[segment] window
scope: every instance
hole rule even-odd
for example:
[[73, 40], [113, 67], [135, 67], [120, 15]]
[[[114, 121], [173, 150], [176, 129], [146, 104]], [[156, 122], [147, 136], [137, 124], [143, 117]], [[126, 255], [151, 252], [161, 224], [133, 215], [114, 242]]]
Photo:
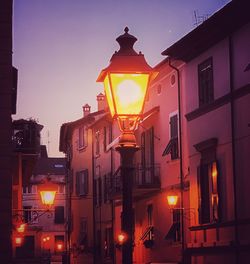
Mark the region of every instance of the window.
[[60, 194], [64, 194], [64, 190], [65, 186], [61, 184], [58, 186], [58, 193]]
[[[64, 236], [62, 235], [56, 235], [55, 238], [55, 253], [63, 252], [64, 248], [63, 250], [64, 246]], [[60, 244], [61, 246], [61, 247], [59, 246]]]
[[64, 222], [64, 206], [55, 206], [55, 214], [54, 223], [57, 224], [63, 224]]
[[79, 243], [81, 247], [81, 248], [86, 247], [87, 247], [88, 243], [87, 228], [87, 218], [81, 218], [80, 220], [80, 224], [79, 239]]
[[103, 147], [105, 152], [109, 143], [110, 144], [112, 141], [112, 126], [111, 124], [109, 125], [104, 127], [104, 128], [103, 134], [104, 133], [103, 137], [104, 135], [103, 140]]
[[[23, 193], [28, 194], [36, 193], [34, 192], [33, 193], [32, 186], [30, 183], [29, 185], [23, 186]], [[34, 190], [35, 191], [35, 187]]]
[[113, 235], [112, 228], [110, 227], [106, 228], [105, 229], [105, 234], [104, 249], [106, 259], [108, 257], [112, 257], [113, 255]]
[[142, 184], [149, 183], [153, 182], [154, 174], [154, 127], [151, 127], [151, 128], [147, 130], [141, 134], [141, 163], [142, 171], [141, 180], [140, 180]]
[[83, 127], [80, 127], [78, 131], [79, 135], [78, 142], [78, 149], [80, 150], [86, 147], [87, 145], [87, 130], [85, 126], [81, 126]]
[[100, 133], [98, 130], [95, 135], [95, 153], [97, 156], [100, 155]]
[[104, 175], [104, 202], [105, 204], [108, 200], [108, 175]]
[[219, 208], [218, 179], [218, 174], [217, 163], [218, 162], [214, 161], [213, 162], [206, 164], [201, 164], [198, 168], [198, 174], [199, 196], [199, 202], [200, 200], [199, 209], [199, 219], [200, 223], [204, 223], [217, 222], [219, 219]]
[[171, 160], [175, 160], [176, 159], [179, 157], [178, 144], [178, 115], [176, 114], [171, 116], [170, 117], [170, 140], [167, 145], [164, 151], [163, 152], [162, 156], [169, 154], [171, 155]]
[[93, 188], [93, 198], [94, 202], [93, 200], [95, 206], [99, 205], [97, 203], [97, 181], [98, 180], [94, 179]]
[[213, 77], [213, 70], [212, 57], [210, 58], [198, 65], [198, 77], [199, 97], [199, 106], [202, 106], [207, 104], [213, 101], [214, 99]]
[[216, 151], [217, 139], [214, 138], [207, 140], [198, 144], [194, 146], [201, 154], [201, 159], [200, 164], [197, 169], [197, 181], [198, 185], [199, 205], [199, 220], [200, 224], [216, 222], [219, 221], [220, 215], [219, 192], [219, 182], [218, 163], [216, 160]]
[[173, 223], [170, 228], [168, 232], [165, 237], [166, 240], [170, 240], [176, 242], [180, 242], [181, 240], [180, 224], [181, 216], [181, 211], [177, 209], [174, 209], [173, 212]]
[[73, 174], [74, 176], [74, 174], [73, 170], [70, 170], [68, 175], [69, 179], [69, 191], [71, 195], [73, 193], [74, 179]]
[[147, 207], [148, 222], [148, 225], [151, 226], [153, 222], [152, 220], [153, 210], [153, 205], [151, 204], [150, 203]]
[[99, 207], [102, 203], [102, 179], [100, 178], [98, 178], [98, 201]]
[[31, 222], [32, 220], [32, 210], [31, 212], [32, 206], [23, 206], [24, 212], [24, 219], [25, 223]]
[[87, 195], [88, 193], [88, 170], [86, 169], [76, 173], [76, 195], [81, 196]]
[[173, 160], [178, 158], [178, 116], [177, 114], [175, 115], [170, 117], [170, 136], [173, 143], [172, 142], [171, 153], [171, 159]]
[[150, 165], [154, 164], [154, 129], [152, 126], [151, 128], [147, 130], [141, 134], [141, 162], [143, 167], [147, 166], [145, 165]]

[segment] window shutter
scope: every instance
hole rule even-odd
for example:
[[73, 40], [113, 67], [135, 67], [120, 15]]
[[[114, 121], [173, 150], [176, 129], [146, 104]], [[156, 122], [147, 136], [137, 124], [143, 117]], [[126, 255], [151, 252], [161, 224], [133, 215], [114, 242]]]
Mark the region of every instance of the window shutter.
[[146, 164], [145, 157], [145, 132], [142, 132], [141, 137], [141, 163], [142, 167], [145, 167], [145, 162]]
[[170, 137], [173, 138], [177, 138], [178, 136], [178, 117], [179, 116], [175, 115], [171, 117], [170, 118]]
[[56, 224], [60, 224], [64, 223], [64, 206], [55, 206], [55, 217], [54, 221]]
[[202, 223], [201, 210], [202, 210], [201, 207], [201, 189], [200, 184], [201, 170], [200, 172], [201, 168], [202, 167], [198, 166], [197, 171], [197, 180], [198, 196], [198, 215], [199, 223]]
[[200, 192], [201, 208], [200, 206], [201, 214], [201, 223], [209, 223], [210, 221], [210, 200], [209, 181], [209, 176], [208, 171], [209, 167], [208, 164], [202, 164], [200, 167], [200, 178], [199, 176], [200, 184]]
[[150, 165], [153, 166], [154, 164], [154, 127], [151, 127], [149, 131], [149, 135], [150, 147]]
[[84, 195], [87, 195], [88, 193], [88, 171], [87, 168], [84, 172], [84, 184], [83, 182], [84, 186], [83, 185], [84, 188]]
[[80, 188], [79, 183], [80, 185], [79, 179], [80, 175], [79, 172], [76, 172], [76, 186], [75, 184], [76, 188], [76, 195], [79, 195], [80, 193]]
[[170, 118], [170, 137], [172, 141], [171, 150], [171, 158], [172, 160], [177, 159], [179, 155], [178, 146], [178, 116], [177, 114], [171, 117]]

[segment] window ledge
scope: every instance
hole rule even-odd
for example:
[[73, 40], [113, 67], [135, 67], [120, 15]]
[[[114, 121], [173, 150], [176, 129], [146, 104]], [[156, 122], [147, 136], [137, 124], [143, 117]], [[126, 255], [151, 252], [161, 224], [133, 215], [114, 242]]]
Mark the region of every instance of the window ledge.
[[210, 103], [203, 105], [196, 109], [190, 112], [185, 115], [187, 120], [187, 121], [191, 121], [203, 115], [220, 107], [230, 102], [231, 98], [236, 99], [246, 95], [246, 94], [250, 93], [250, 84], [246, 84], [246, 85], [234, 90], [232, 95], [231, 97], [231, 93], [229, 93], [225, 95], [220, 97], [221, 98], [216, 99]]

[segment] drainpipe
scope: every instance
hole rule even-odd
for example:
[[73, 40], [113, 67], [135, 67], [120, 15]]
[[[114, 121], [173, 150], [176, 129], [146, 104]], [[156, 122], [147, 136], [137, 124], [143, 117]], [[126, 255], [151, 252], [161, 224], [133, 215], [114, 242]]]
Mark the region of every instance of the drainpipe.
[[72, 224], [71, 213], [71, 187], [70, 189], [71, 184], [69, 176], [71, 165], [70, 166], [69, 155], [69, 148], [67, 143], [67, 151], [65, 156], [66, 160], [66, 164], [67, 164], [65, 169], [66, 177], [66, 184], [65, 188], [66, 194], [65, 193], [66, 198], [66, 202], [67, 218], [66, 237], [66, 245], [67, 259], [67, 263], [70, 263], [71, 253], [71, 228]]
[[184, 261], [185, 241], [184, 224], [184, 196], [183, 192], [184, 188], [183, 166], [183, 160], [182, 141], [182, 124], [181, 99], [180, 80], [180, 73], [179, 69], [172, 65], [171, 62], [171, 58], [169, 57], [168, 61], [168, 65], [173, 69], [176, 71], [177, 75], [178, 83], [177, 82], [178, 88], [178, 110], [179, 116], [178, 120], [179, 132], [179, 137], [180, 161], [179, 165], [180, 177], [181, 196], [180, 203], [181, 209], [182, 207], [181, 214], [181, 227], [182, 247], [182, 264]]
[[94, 139], [93, 128], [92, 130], [92, 144], [91, 148], [92, 164], [92, 194], [93, 200], [92, 198], [93, 208], [93, 263], [96, 264], [97, 264], [96, 253], [96, 227], [95, 210], [95, 203], [94, 201], [98, 198], [93, 196], [95, 195], [93, 191], [94, 190], [95, 178], [95, 167], [94, 150], [94, 146], [93, 137]]
[[228, 40], [229, 46], [229, 64], [230, 84], [230, 100], [231, 120], [231, 128], [232, 148], [232, 164], [233, 176], [234, 204], [234, 208], [235, 226], [234, 224], [235, 232], [236, 253], [235, 259], [236, 257], [236, 264], [239, 263], [239, 242], [238, 221], [238, 216], [237, 195], [237, 185], [236, 164], [236, 160], [235, 146], [236, 148], [235, 139], [235, 111], [233, 94], [234, 90], [234, 82], [233, 61], [233, 49], [232, 45], [233, 45], [231, 36], [230, 35]]

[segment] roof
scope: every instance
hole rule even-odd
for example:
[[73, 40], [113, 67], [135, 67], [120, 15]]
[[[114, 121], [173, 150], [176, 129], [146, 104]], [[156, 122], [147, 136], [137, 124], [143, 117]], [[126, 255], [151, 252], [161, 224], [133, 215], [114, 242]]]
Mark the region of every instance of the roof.
[[249, 0], [234, 0], [229, 3], [210, 17], [199, 26], [168, 48], [162, 52], [162, 55], [167, 55], [174, 59], [178, 59], [187, 62], [191, 60], [209, 48], [225, 38], [241, 27], [246, 24], [250, 22], [249, 4]]
[[60, 129], [59, 149], [59, 151], [64, 152], [66, 152], [66, 143], [70, 138], [72, 134], [73, 129], [82, 125], [94, 122], [96, 116], [101, 115], [106, 113], [105, 110], [100, 110], [102, 111], [98, 111], [91, 113], [90, 113], [86, 116], [74, 121], [62, 124], [62, 125]]
[[34, 176], [39, 175], [65, 175], [66, 167], [66, 159], [64, 158], [39, 158], [37, 162], [35, 167], [33, 173]]

